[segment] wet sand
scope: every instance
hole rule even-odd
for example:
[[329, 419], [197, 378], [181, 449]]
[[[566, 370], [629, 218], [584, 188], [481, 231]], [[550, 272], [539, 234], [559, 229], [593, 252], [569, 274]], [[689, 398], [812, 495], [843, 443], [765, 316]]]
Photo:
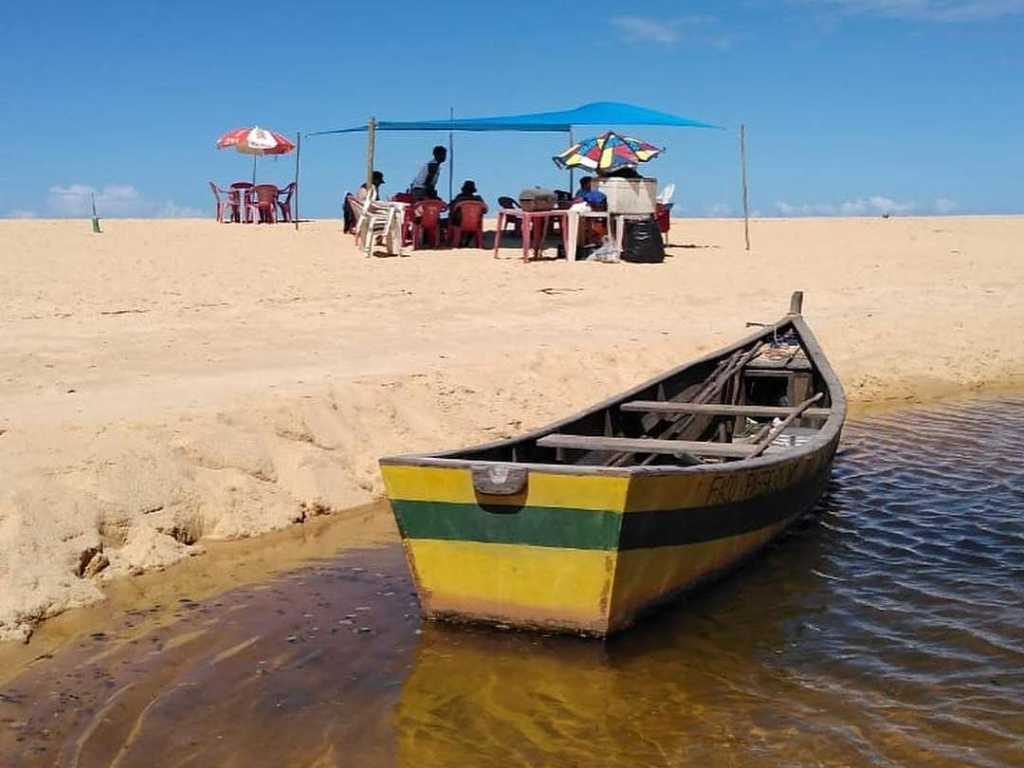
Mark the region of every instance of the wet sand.
[[[1017, 766], [1024, 762], [1024, 662], [1022, 468], [1016, 436], [1024, 425], [1024, 399], [1003, 397], [883, 415], [849, 423], [826, 499], [789, 535], [739, 572], [610, 642], [420, 623], [400, 547], [359, 550], [203, 601], [190, 595], [160, 606], [143, 605], [0, 685], [0, 752], [13, 768], [44, 766], [135, 766], [164, 765], [284, 766], [624, 765]], [[153, 611], [174, 620], [139, 632]]]
[[250, 539], [209, 543], [204, 557], [183, 560], [166, 569], [113, 580], [105, 585], [105, 600], [52, 618], [36, 632], [30, 643], [0, 643], [0, 687], [39, 660], [45, 660], [83, 638], [99, 633], [108, 636], [112, 626], [119, 626], [118, 638], [123, 642], [136, 640], [144, 634], [176, 622], [180, 601], [202, 600], [248, 584], [265, 582], [282, 573], [326, 559], [337, 557], [346, 550], [394, 544], [399, 534], [384, 501], [317, 518], [304, 524]]

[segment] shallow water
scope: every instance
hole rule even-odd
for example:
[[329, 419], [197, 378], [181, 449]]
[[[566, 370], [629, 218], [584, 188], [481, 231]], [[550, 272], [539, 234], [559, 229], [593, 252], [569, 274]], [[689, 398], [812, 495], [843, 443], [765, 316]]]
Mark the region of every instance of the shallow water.
[[180, 623], [133, 642], [119, 640], [120, 626], [41, 661], [0, 691], [0, 765], [434, 766], [477, 765], [635, 766], [640, 765], [861, 765], [1024, 766], [1024, 415], [1024, 398], [1000, 398], [903, 411], [848, 424], [827, 497], [791, 534], [741, 571], [609, 643], [420, 624], [399, 547], [359, 552], [205, 603], [181, 602]]

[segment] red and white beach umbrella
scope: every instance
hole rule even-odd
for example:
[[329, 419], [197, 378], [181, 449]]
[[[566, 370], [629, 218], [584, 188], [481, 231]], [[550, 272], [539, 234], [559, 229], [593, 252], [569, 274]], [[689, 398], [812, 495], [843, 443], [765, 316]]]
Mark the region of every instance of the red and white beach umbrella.
[[217, 142], [217, 148], [222, 149], [234, 147], [238, 152], [255, 155], [278, 155], [285, 154], [293, 150], [295, 146], [288, 138], [277, 132], [255, 126], [234, 129], [221, 136]]

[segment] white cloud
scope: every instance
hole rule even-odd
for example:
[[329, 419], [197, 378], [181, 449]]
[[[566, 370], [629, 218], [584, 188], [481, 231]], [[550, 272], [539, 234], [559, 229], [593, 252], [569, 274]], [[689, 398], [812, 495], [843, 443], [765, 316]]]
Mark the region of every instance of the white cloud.
[[631, 16], [612, 18], [611, 23], [625, 34], [626, 39], [632, 42], [653, 42], [670, 45], [678, 42], [681, 37], [677, 23], [661, 21], [642, 17]]
[[178, 204], [173, 201], [166, 201], [160, 205], [154, 214], [156, 218], [200, 218], [204, 216], [204, 212], [194, 207], [181, 205]]
[[732, 206], [726, 203], [720, 202], [705, 206], [704, 211], [705, 216], [713, 218], [721, 218], [730, 217], [733, 212]]
[[[729, 50], [735, 40], [727, 34], [717, 33], [711, 34], [709, 30], [717, 24], [717, 17], [706, 15], [691, 15], [668, 19], [661, 19], [639, 16], [619, 16], [611, 19], [611, 24], [619, 30], [628, 42], [642, 43], [651, 42], [667, 46], [675, 45], [685, 37], [693, 41], [707, 42], [720, 50]], [[695, 32], [703, 27], [703, 32]]]
[[832, 7], [844, 13], [882, 16], [894, 18], [940, 22], [980, 21], [1024, 13], [1024, 0], [803, 0], [804, 4]]
[[25, 219], [34, 218], [38, 215], [33, 211], [20, 209], [8, 210], [4, 215], [4, 218], [17, 219]]
[[92, 216], [92, 201], [94, 196], [97, 214], [102, 218], [174, 218], [203, 216], [203, 212], [193, 207], [180, 205], [172, 200], [150, 200], [133, 186], [125, 184], [111, 184], [98, 189], [92, 186], [80, 183], [50, 186], [44, 206], [40, 211], [18, 210], [8, 212], [6, 216], [12, 218], [29, 218], [39, 216], [59, 218], [80, 218]]
[[858, 198], [837, 203], [815, 203], [793, 204], [783, 201], [776, 202], [776, 208], [780, 215], [791, 217], [798, 216], [858, 216], [908, 213], [914, 211], [917, 207], [914, 203], [897, 201], [885, 196], [876, 195], [864, 198]]
[[947, 214], [952, 212], [958, 208], [958, 204], [954, 200], [944, 197], [940, 197], [934, 201], [934, 207], [935, 211], [941, 214]]

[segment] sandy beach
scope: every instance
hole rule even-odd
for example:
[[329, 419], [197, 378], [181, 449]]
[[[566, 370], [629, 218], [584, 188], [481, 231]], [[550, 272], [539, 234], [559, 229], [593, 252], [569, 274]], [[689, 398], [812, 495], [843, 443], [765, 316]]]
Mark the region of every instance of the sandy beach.
[[[745, 321], [772, 321], [785, 312], [792, 289], [806, 291], [804, 310], [857, 408], [916, 402], [971, 390], [1024, 389], [1024, 303], [1018, 289], [1023, 277], [1024, 216], [931, 218], [758, 220], [752, 223], [753, 251], [744, 251], [742, 221], [705, 219], [675, 221], [664, 265], [520, 262], [513, 247], [499, 258], [475, 249], [412, 252], [405, 258], [364, 258], [334, 220], [265, 227], [219, 225], [211, 221], [108, 220], [99, 236], [82, 220], [0, 221], [0, 371], [0, 640], [26, 640], [42, 619], [103, 599], [105, 582], [170, 566], [221, 542], [286, 528], [380, 498], [377, 457], [390, 452], [447, 448], [511, 435], [569, 412], [743, 334]], [[346, 525], [386, 530], [389, 522], [348, 515]]]

